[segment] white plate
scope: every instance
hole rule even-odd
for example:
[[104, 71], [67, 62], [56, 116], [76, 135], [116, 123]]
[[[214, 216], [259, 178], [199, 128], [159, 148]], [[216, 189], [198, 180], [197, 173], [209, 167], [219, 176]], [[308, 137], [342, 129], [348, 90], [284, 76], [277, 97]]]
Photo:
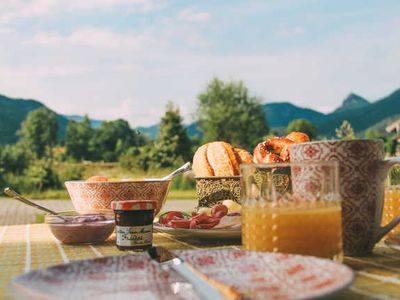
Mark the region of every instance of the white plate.
[[[67, 264], [33, 271], [13, 279], [11, 284], [14, 296], [17, 300], [28, 299], [74, 299], [85, 300], [89, 299], [104, 300], [108, 299], [123, 300], [148, 300], [199, 299], [191, 285], [176, 273], [165, 269], [150, 259], [147, 253], [114, 256], [74, 262]], [[260, 300], [283, 299], [289, 300], [296, 299], [308, 299], [330, 295], [349, 286], [353, 282], [354, 272], [348, 267], [329, 260], [312, 257], [274, 253], [234, 250], [208, 250], [174, 251], [180, 256], [205, 274], [223, 283], [233, 286], [247, 299]]]
[[192, 229], [174, 228], [166, 227], [158, 223], [154, 223], [153, 227], [157, 230], [177, 237], [197, 238], [202, 239], [241, 239], [241, 229]]

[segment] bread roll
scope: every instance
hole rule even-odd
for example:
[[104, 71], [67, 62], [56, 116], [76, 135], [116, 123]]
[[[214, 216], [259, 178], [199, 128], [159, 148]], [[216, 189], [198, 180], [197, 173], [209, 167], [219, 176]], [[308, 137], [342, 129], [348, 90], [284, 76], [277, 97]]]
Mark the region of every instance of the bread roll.
[[248, 164], [253, 162], [253, 156], [247, 151], [243, 149], [238, 148], [234, 148], [234, 153], [235, 151], [236, 158], [239, 164]]
[[234, 148], [231, 144], [224, 142], [219, 141], [202, 145], [196, 152], [193, 158], [193, 169], [196, 177], [221, 176], [225, 177], [228, 176], [236, 176], [240, 175], [240, 170], [239, 165], [242, 163], [252, 163], [252, 155], [245, 150], [238, 148]]
[[194, 172], [196, 177], [203, 177], [214, 176], [214, 172], [209, 163], [207, 157], [207, 152], [208, 144], [205, 144], [197, 149], [196, 153], [194, 154], [192, 168]]
[[208, 145], [207, 152], [207, 157], [209, 162], [211, 166], [214, 171], [214, 176], [235, 176], [239, 174], [239, 164], [236, 159], [235, 152], [234, 154], [233, 148], [230, 144], [223, 142], [213, 142]]

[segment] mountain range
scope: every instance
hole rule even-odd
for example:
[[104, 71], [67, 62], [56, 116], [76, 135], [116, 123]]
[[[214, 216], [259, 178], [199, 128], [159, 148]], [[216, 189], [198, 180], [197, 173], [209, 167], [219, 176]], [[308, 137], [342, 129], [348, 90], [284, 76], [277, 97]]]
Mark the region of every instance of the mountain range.
[[[326, 137], [333, 137], [335, 134], [335, 129], [340, 126], [344, 119], [349, 121], [356, 132], [362, 132], [372, 127], [382, 131], [388, 123], [400, 117], [400, 88], [392, 93], [385, 97], [376, 101], [369, 101], [358, 95], [353, 93], [349, 94], [343, 101], [341, 105], [331, 113], [325, 114], [312, 109], [300, 107], [288, 102], [276, 102], [263, 104], [262, 108], [265, 112], [268, 123], [271, 129], [284, 130], [290, 121], [301, 118], [307, 119], [318, 127], [320, 135]], [[17, 132], [29, 112], [46, 105], [36, 100], [28, 99], [16, 99], [0, 95], [0, 144], [10, 144], [15, 143], [18, 139]], [[56, 113], [59, 125], [58, 135], [60, 139], [64, 136], [67, 124], [69, 120], [82, 121], [83, 117], [75, 115], [69, 116]], [[139, 132], [151, 138], [155, 138], [158, 134], [159, 124], [152, 125], [154, 126], [136, 128]], [[200, 131], [196, 123], [192, 123], [185, 126], [190, 137], [201, 135]], [[91, 120], [92, 127], [97, 128], [101, 125], [102, 120]]]
[[[85, 117], [84, 116], [74, 115], [63, 115], [69, 120], [71, 120], [77, 122], [81, 122], [83, 121]], [[90, 119], [91, 127], [95, 129], [100, 127], [103, 121], [102, 120]]]
[[[372, 102], [356, 94], [351, 93], [343, 100], [341, 105], [332, 112], [327, 114], [311, 109], [297, 106], [289, 102], [276, 102], [263, 104], [262, 107], [265, 113], [270, 128], [279, 132], [284, 132], [287, 126], [292, 120], [301, 118], [306, 119], [315, 124], [318, 128], [319, 135], [329, 138], [335, 136], [335, 129], [339, 127], [344, 120], [349, 121], [356, 133], [360, 133], [370, 128], [376, 129], [379, 132], [383, 133], [388, 124], [400, 118], [400, 88], [382, 99]], [[142, 133], [152, 138], [156, 138], [159, 128], [159, 124], [148, 127], [142, 127], [136, 128]], [[186, 128], [189, 136], [199, 135], [200, 131], [196, 123], [190, 123]]]
[[[20, 128], [22, 123], [25, 119], [28, 113], [31, 111], [45, 106], [44, 104], [36, 100], [30, 99], [15, 99], [0, 95], [0, 144], [11, 144], [15, 143], [18, 139], [17, 132]], [[68, 120], [65, 116], [56, 113], [59, 126], [58, 134], [59, 140], [64, 136]]]

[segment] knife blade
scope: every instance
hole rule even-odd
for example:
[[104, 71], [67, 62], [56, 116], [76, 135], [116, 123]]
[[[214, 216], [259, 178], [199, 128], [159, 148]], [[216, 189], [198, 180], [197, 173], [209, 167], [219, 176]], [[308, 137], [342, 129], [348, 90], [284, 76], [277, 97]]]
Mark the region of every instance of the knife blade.
[[167, 249], [159, 246], [148, 249], [148, 253], [152, 259], [163, 265], [166, 265], [176, 271], [193, 285], [196, 291], [203, 300], [221, 300], [225, 299], [236, 300], [242, 299], [240, 295], [233, 287], [226, 285], [208, 277], [208, 276], [202, 273], [190, 264], [175, 255]]

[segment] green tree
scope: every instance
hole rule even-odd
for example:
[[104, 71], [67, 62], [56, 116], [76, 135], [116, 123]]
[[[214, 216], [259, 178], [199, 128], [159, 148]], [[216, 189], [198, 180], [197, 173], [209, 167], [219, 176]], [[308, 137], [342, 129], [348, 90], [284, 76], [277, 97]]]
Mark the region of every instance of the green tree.
[[179, 108], [174, 106], [173, 102], [169, 102], [167, 105], [165, 114], [162, 118], [158, 135], [155, 141], [151, 156], [151, 160], [155, 162], [156, 166], [161, 168], [174, 166], [188, 160], [190, 160], [192, 155], [191, 150], [191, 143], [188, 137], [185, 129], [182, 124], [182, 117], [181, 119]]
[[3, 192], [2, 192], [6, 186], [6, 182], [4, 178], [4, 175], [2, 174], [2, 170], [0, 167], [0, 194], [1, 196]]
[[27, 168], [29, 164], [30, 158], [26, 153], [23, 148], [18, 145], [6, 145], [0, 149], [0, 172], [5, 173], [13, 173], [18, 175], [23, 173], [23, 171]]
[[52, 168], [52, 161], [48, 159], [38, 160], [32, 161], [28, 168], [25, 170], [24, 175], [25, 179], [23, 185], [22, 183], [23, 188], [27, 191], [38, 190], [42, 190], [50, 188], [59, 188], [60, 186], [59, 180]]
[[40, 159], [44, 157], [50, 157], [52, 154], [52, 147], [57, 143], [57, 133], [58, 125], [56, 115], [51, 111], [43, 107], [29, 112], [18, 133], [20, 138], [18, 144], [24, 148], [28, 152], [32, 153], [36, 158]]
[[135, 130], [131, 129], [128, 122], [119, 118], [118, 120], [106, 122], [103, 122], [101, 126], [95, 131], [93, 136], [89, 143], [89, 147], [92, 154], [92, 157], [96, 160], [117, 161], [120, 155], [131, 146], [135, 146], [140, 145], [141, 139]]
[[84, 179], [84, 173], [86, 170], [85, 166], [81, 163], [77, 163], [75, 164], [68, 162], [70, 163], [65, 164], [62, 168], [58, 173], [58, 177], [60, 182], [63, 182], [73, 180], [80, 180]]
[[342, 140], [350, 140], [355, 139], [355, 136], [354, 131], [350, 123], [346, 120], [344, 120], [339, 128], [336, 129], [336, 137]]
[[5, 186], [5, 180], [4, 176], [5, 172], [4, 165], [3, 154], [3, 150], [4, 148], [0, 146], [0, 195], [1, 195], [3, 190]]
[[269, 131], [266, 120], [265, 114], [258, 98], [250, 96], [248, 90], [241, 81], [237, 82], [233, 81], [225, 83], [215, 77], [208, 85], [205, 91], [198, 96], [198, 104], [197, 117], [200, 128], [204, 134], [204, 142], [219, 140], [227, 141], [241, 147], [249, 149], [254, 147]]
[[318, 131], [317, 127], [309, 121], [305, 119], [295, 119], [288, 124], [287, 132], [288, 134], [292, 132], [302, 132], [307, 134], [310, 138], [310, 139], [314, 139], [317, 137]]
[[119, 158], [119, 164], [121, 168], [134, 171], [138, 169], [145, 171], [147, 171], [152, 163], [151, 158], [151, 154], [153, 150], [154, 142], [152, 142], [140, 147], [132, 147], [125, 151]]
[[91, 159], [91, 155], [89, 147], [89, 143], [93, 136], [94, 131], [91, 127], [90, 121], [87, 115], [82, 122], [69, 121], [66, 131], [65, 140], [65, 154], [70, 157], [76, 160]]

